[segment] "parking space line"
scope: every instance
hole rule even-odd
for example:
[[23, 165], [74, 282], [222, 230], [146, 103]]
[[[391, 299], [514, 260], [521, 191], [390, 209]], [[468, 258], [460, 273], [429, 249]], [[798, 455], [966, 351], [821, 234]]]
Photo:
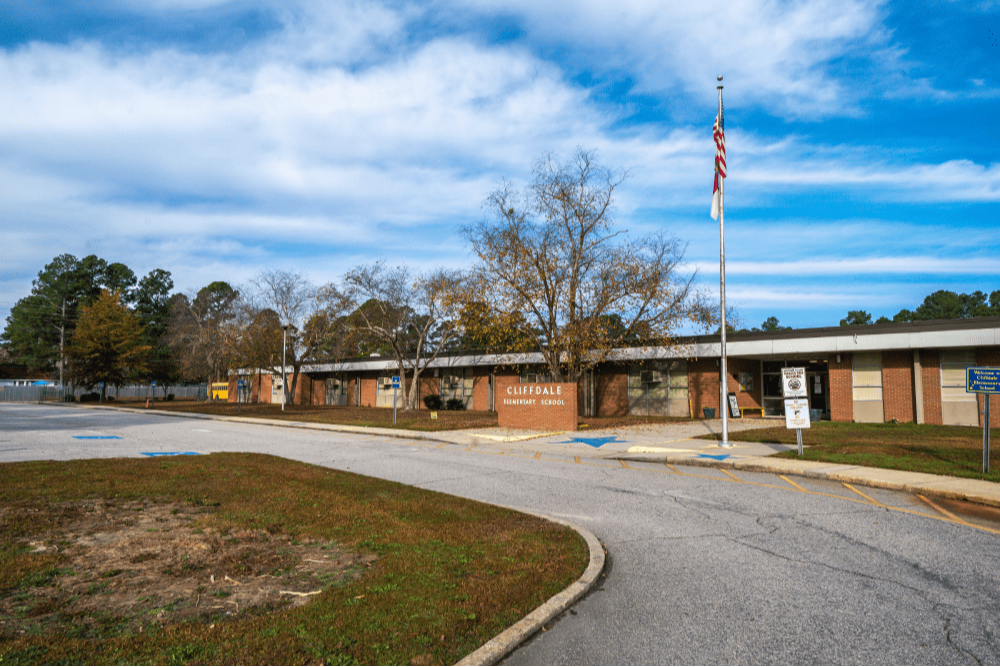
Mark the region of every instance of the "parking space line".
[[843, 482], [843, 486], [867, 500], [871, 503], [877, 506], [883, 507], [887, 507], [887, 506], [859, 490], [850, 484]]
[[720, 470], [728, 476], [734, 481], [744, 483], [744, 480], [743, 480], [739, 478], [729, 471], [727, 469], [721, 468]]
[[777, 476], [786, 482], [797, 490], [801, 492], [810, 493], [809, 491], [794, 481], [790, 479], [784, 475], [779, 475]]
[[681, 475], [682, 474], [677, 468], [670, 464], [665, 462], [664, 465], [668, 468], [675, 474]]
[[918, 498], [943, 515], [953, 521], [959, 523], [967, 524], [968, 523], [949, 511], [941, 507], [924, 496], [917, 493]]
[[577, 455], [578, 456], [574, 456], [575, 463], [580, 464], [581, 462], [580, 457]]
[[535, 456], [533, 457], [536, 459], [540, 459], [541, 457], [541, 452], [536, 452]]
[[624, 468], [628, 469], [629, 467], [624, 460], [619, 459], [619, 461], [621, 465], [622, 468]]

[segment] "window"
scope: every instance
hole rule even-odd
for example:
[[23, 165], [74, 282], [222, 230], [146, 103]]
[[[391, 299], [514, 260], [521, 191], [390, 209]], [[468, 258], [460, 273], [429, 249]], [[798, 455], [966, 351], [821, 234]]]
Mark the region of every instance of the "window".
[[874, 352], [853, 353], [853, 401], [881, 401], [883, 397], [882, 390], [882, 371], [881, 352]]
[[941, 378], [941, 402], [975, 402], [975, 394], [966, 392], [966, 368], [976, 366], [975, 353], [972, 349], [958, 349], [956, 350], [942, 350], [940, 354]]

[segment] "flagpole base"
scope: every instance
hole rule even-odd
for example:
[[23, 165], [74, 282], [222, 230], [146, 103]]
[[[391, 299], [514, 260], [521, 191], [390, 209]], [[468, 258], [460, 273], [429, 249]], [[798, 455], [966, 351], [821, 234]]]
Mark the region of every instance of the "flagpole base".
[[734, 443], [726, 441], [721, 441], [718, 446], [722, 448], [732, 448], [734, 447]]

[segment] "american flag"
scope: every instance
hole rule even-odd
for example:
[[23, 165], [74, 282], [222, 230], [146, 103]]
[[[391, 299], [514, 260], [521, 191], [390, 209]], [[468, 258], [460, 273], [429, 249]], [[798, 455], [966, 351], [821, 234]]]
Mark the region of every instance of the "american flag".
[[720, 102], [720, 108], [713, 129], [713, 135], [716, 146], [715, 169], [715, 177], [711, 213], [712, 218], [718, 220], [722, 204], [722, 192], [720, 187], [721, 183], [720, 180], [726, 178], [726, 157], [723, 112]]

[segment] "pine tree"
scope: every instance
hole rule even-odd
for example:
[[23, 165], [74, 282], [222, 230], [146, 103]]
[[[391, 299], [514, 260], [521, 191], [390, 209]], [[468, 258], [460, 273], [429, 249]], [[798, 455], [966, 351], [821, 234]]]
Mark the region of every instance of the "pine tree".
[[71, 373], [78, 384], [89, 387], [103, 383], [102, 396], [109, 385], [120, 386], [127, 381], [141, 378], [148, 370], [148, 356], [151, 346], [144, 343], [144, 332], [138, 318], [120, 303], [120, 293], [104, 290], [92, 305], [82, 307], [69, 351]]

